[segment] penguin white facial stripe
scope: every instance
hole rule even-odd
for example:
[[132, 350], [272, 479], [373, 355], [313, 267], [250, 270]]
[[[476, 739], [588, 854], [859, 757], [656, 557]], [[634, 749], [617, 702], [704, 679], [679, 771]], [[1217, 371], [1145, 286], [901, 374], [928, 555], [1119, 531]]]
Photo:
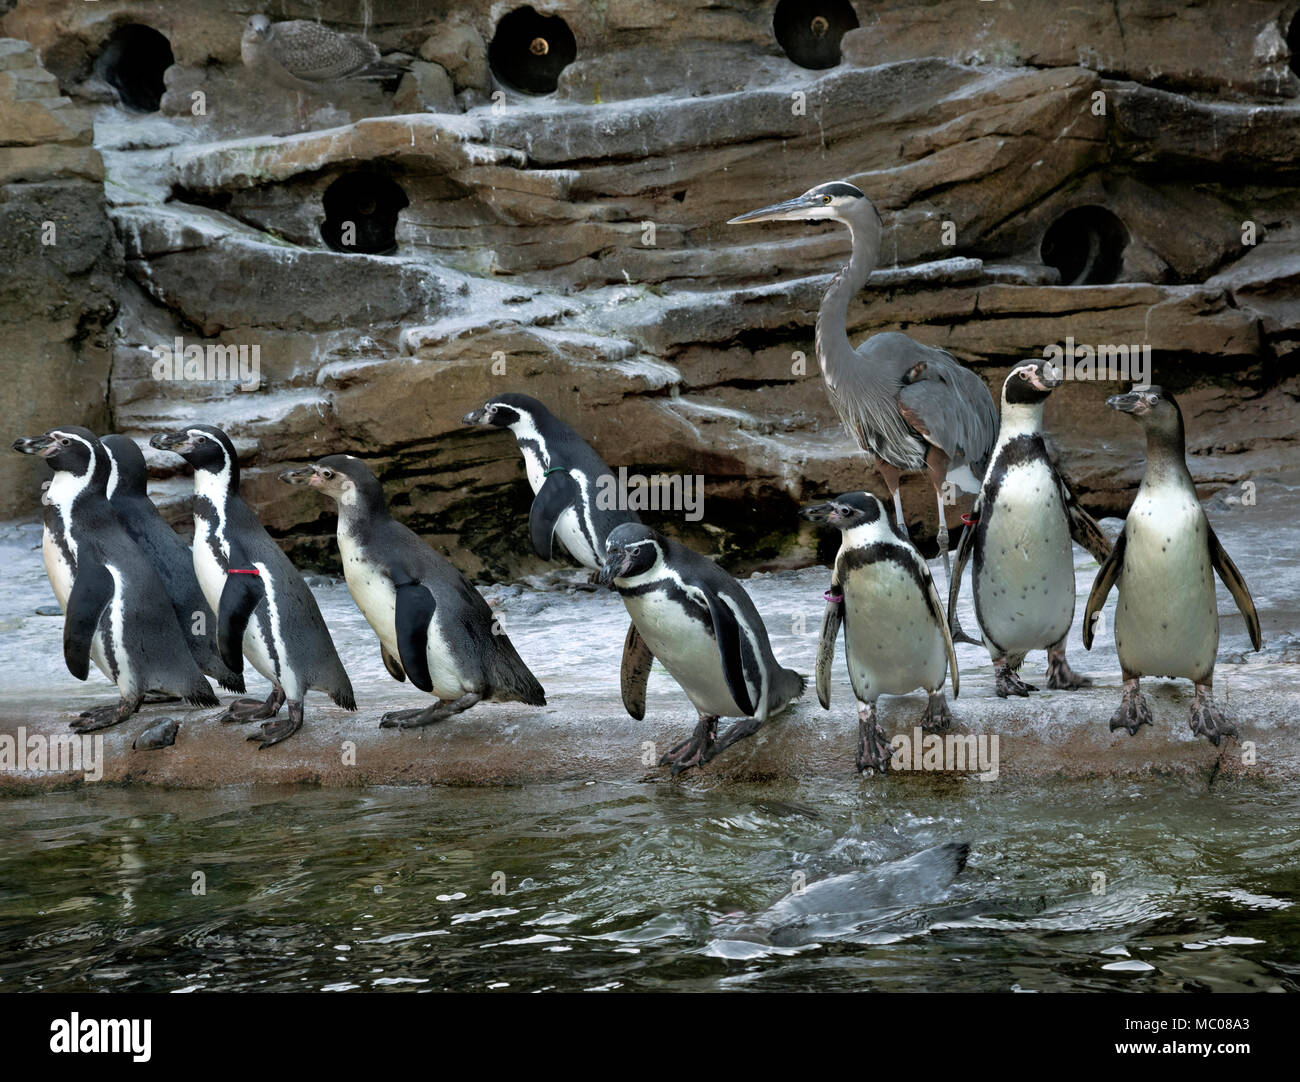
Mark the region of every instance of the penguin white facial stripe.
[[106, 486], [106, 495], [110, 500], [113, 496], [120, 479], [118, 465], [116, 458], [111, 453], [108, 453], [109, 471], [109, 475]]

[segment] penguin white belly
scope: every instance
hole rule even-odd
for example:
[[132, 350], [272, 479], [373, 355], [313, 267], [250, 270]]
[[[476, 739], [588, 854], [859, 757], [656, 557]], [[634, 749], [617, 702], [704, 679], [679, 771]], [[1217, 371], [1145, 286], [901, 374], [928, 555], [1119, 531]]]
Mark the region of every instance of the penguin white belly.
[[881, 560], [853, 571], [843, 587], [845, 614], [845, 655], [856, 697], [873, 703], [880, 694], [908, 694], [921, 687], [931, 692], [942, 686], [946, 667], [946, 652], [942, 633], [909, 570], [890, 560]]
[[42, 551], [43, 560], [49, 580], [57, 601], [66, 614], [68, 598], [71, 592], [74, 576], [72, 567], [49, 529], [43, 529]]
[[993, 657], [999, 656], [998, 648], [1014, 655], [1054, 645], [1067, 635], [1073, 618], [1076, 595], [1068, 518], [1049, 464], [1041, 459], [1032, 459], [1007, 468], [993, 506], [986, 510], [981, 567], [975, 583], [976, 613]]
[[[628, 613], [656, 659], [665, 666], [698, 710], [719, 717], [745, 716], [729, 692], [716, 641], [704, 624], [686, 613], [678, 602], [669, 598], [661, 589], [624, 599]], [[707, 621], [707, 610], [700, 610]]]
[[218, 613], [221, 593], [225, 585], [226, 575], [208, 543], [210, 528], [207, 520], [196, 516], [194, 521], [195, 531], [192, 547], [193, 560], [196, 576], [205, 599], [214, 614]]
[[558, 519], [555, 533], [567, 553], [578, 562], [593, 570], [599, 569], [603, 561], [597, 557], [581, 527], [579, 519], [580, 508], [571, 507], [562, 512]]
[[[338, 542], [348, 589], [359, 609], [390, 656], [400, 661], [401, 654], [396, 633], [396, 590], [391, 576], [378, 566], [364, 557], [361, 547], [347, 534], [339, 532]], [[463, 682], [439, 625], [439, 613], [436, 608], [428, 630], [426, 654], [433, 694], [442, 699], [456, 699], [470, 690]]]
[[1205, 516], [1193, 493], [1171, 485], [1148, 491], [1141, 488], [1126, 520], [1124, 561], [1119, 581], [1114, 626], [1117, 654], [1126, 671], [1140, 675], [1205, 679], [1213, 671], [1218, 645], [1218, 613]]

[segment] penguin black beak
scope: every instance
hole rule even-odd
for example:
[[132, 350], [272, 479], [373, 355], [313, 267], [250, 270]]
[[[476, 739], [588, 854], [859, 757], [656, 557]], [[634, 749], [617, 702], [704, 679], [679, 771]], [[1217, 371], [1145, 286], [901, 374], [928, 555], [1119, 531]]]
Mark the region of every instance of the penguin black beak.
[[43, 457], [49, 457], [57, 445], [53, 437], [46, 435], [34, 437], [20, 437], [13, 442], [12, 446], [15, 451], [28, 455], [39, 455]]
[[1107, 405], [1111, 408], [1124, 413], [1136, 413], [1142, 402], [1142, 396], [1136, 392], [1132, 391], [1125, 394], [1112, 396], [1107, 399]]
[[283, 482], [293, 485], [309, 484], [311, 479], [315, 475], [315, 471], [313, 467], [303, 467], [284, 471], [279, 475], [279, 479]]
[[1040, 390], [1049, 391], [1059, 386], [1063, 380], [1060, 370], [1055, 364], [1041, 364], [1037, 371], [1035, 382]]
[[187, 433], [183, 431], [175, 433], [158, 433], [151, 437], [149, 441], [150, 446], [156, 449], [172, 452], [183, 456], [194, 448]]
[[819, 524], [834, 522], [834, 512], [833, 505], [829, 502], [818, 503], [800, 508], [799, 514], [808, 521]]
[[481, 408], [470, 411], [461, 420], [462, 425], [477, 425], [482, 423], [486, 412]]
[[610, 552], [596, 579], [597, 584], [606, 587], [612, 587], [615, 580], [623, 575], [629, 568], [631, 561], [630, 555], [624, 552]]

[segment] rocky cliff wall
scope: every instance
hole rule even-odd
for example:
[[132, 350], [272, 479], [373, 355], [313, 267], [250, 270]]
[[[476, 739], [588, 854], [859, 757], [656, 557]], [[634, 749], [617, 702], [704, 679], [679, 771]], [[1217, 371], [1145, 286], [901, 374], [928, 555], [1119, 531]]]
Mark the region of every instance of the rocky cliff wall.
[[[800, 501], [879, 482], [832, 416], [813, 357], [812, 326], [822, 289], [846, 256], [846, 237], [831, 225], [725, 227], [730, 216], [843, 176], [877, 202], [887, 227], [880, 268], [849, 314], [853, 338], [895, 328], [952, 351], [996, 388], [1011, 364], [1056, 343], [1150, 346], [1155, 379], [1181, 394], [1195, 478], [1206, 492], [1297, 463], [1300, 332], [1299, 24], [1293, 3], [910, 3], [660, 1], [587, 3], [282, 2], [272, 18], [318, 18], [412, 61], [402, 81], [311, 97], [300, 135], [294, 94], [252, 81], [238, 59], [242, 23], [257, 3], [17, 0], [0, 19], [8, 51], [43, 89], [40, 108], [0, 70], [0, 155], [67, 158], [56, 174], [0, 169], [0, 214], [19, 215], [11, 275], [0, 297], [10, 414], [29, 406], [27, 429], [72, 419], [141, 436], [190, 418], [227, 426], [246, 454], [247, 490], [267, 523], [303, 561], [333, 565], [332, 517], [316, 498], [273, 480], [283, 466], [337, 450], [365, 456], [381, 476], [397, 514], [472, 573], [502, 576], [538, 569], [525, 544], [527, 488], [512, 440], [460, 428], [459, 417], [494, 393], [519, 389], [546, 401], [616, 466], [706, 476], [704, 524], [647, 515], [739, 566], [806, 562], [816, 542], [792, 513]], [[1115, 383], [1077, 381], [1054, 393], [1047, 414], [1066, 467], [1094, 512], [1123, 512], [1141, 468], [1137, 430], [1103, 406]], [[258, 347], [259, 385], [154, 379], [155, 346], [187, 344]], [[29, 240], [74, 182], [80, 244], [54, 255]], [[39, 477], [22, 461], [0, 464], [10, 513], [34, 506]], [[903, 490], [916, 535], [932, 534], [935, 513], [919, 478]], [[158, 457], [157, 493], [181, 521], [188, 483]], [[341, 243], [341, 223], [357, 224], [356, 244]]]

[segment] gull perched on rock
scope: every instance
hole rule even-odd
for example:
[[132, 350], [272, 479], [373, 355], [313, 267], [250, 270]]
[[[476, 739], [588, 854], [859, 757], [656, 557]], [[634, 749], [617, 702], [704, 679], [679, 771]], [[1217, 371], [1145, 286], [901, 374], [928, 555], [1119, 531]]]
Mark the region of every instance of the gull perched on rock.
[[308, 20], [296, 20], [273, 23], [264, 15], [253, 15], [247, 20], [241, 42], [241, 57], [246, 69], [274, 84], [297, 92], [300, 127], [304, 125], [304, 93], [321, 93], [331, 84], [347, 80], [385, 80], [405, 74], [405, 67], [382, 59], [378, 47], [358, 35], [342, 33]]

